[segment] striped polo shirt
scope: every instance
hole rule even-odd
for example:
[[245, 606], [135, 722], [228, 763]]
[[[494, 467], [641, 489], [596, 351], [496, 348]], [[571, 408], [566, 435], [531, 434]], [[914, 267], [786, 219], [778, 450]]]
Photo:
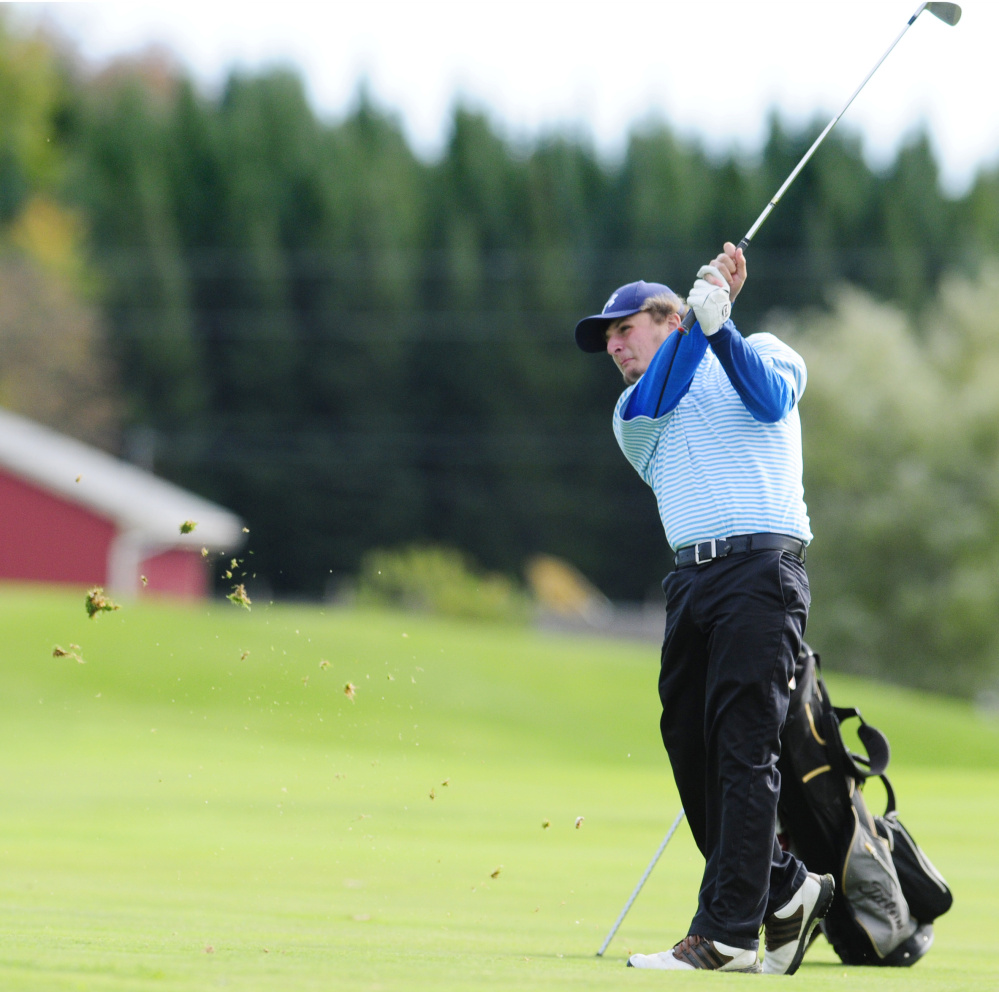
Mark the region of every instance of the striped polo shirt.
[[625, 390], [614, 409], [613, 432], [626, 458], [654, 491], [667, 540], [674, 550], [704, 540], [761, 532], [781, 533], [809, 542], [812, 537], [803, 494], [800, 420], [797, 406], [806, 384], [806, 368], [799, 354], [769, 333], [758, 333], [745, 339], [765, 363], [782, 376], [791, 388], [795, 399], [787, 415], [769, 424], [753, 418], [736, 391], [710, 346], [694, 372], [690, 387], [674, 408], [656, 419], [644, 415], [624, 420], [624, 409], [637, 384]]

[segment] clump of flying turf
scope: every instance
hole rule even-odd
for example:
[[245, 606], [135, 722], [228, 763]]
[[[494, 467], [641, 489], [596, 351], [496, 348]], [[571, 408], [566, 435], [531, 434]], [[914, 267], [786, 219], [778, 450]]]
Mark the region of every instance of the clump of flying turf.
[[87, 594], [85, 602], [86, 610], [89, 618], [92, 619], [99, 613], [104, 612], [111, 612], [120, 609], [120, 606], [109, 599], [104, 593], [103, 587], [98, 586], [94, 586]]
[[252, 602], [245, 589], [243, 584], [234, 585], [233, 591], [226, 597], [233, 603], [249, 610]]
[[71, 643], [68, 650], [57, 645], [53, 649], [52, 656], [55, 658], [72, 658], [80, 664], [84, 664], [85, 662], [80, 653], [80, 646], [76, 644]]

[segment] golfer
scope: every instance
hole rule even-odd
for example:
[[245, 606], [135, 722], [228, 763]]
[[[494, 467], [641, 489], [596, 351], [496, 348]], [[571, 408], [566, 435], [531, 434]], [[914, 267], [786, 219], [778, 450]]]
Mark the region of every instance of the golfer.
[[[807, 379], [802, 357], [769, 333], [743, 338], [729, 318], [732, 304], [747, 276], [744, 253], [728, 243], [710, 265], [701, 268], [686, 303], [665, 285], [639, 281], [616, 289], [600, 313], [578, 322], [575, 340], [584, 352], [608, 352], [628, 384], [614, 409], [613, 431], [626, 458], [654, 491], [676, 569], [665, 579], [666, 619], [659, 684], [662, 707], [661, 732], [684, 809], [706, 865], [690, 932], [669, 951], [632, 955], [627, 964], [641, 968], [759, 972], [758, 942], [761, 924], [765, 935], [764, 972], [789, 975], [798, 968], [811, 934], [833, 899], [833, 877], [812, 874], [776, 841], [779, 739], [789, 703], [790, 684], [811, 601], [804, 560], [811, 534], [803, 494], [799, 404]], [[678, 330], [689, 305], [697, 319], [688, 335]]]

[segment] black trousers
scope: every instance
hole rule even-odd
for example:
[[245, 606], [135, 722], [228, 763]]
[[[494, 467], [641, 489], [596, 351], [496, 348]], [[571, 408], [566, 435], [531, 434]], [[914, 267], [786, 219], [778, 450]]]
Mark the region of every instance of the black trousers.
[[791, 554], [760, 550], [674, 571], [663, 582], [668, 608], [658, 687], [663, 709], [660, 728], [683, 806], [696, 843], [706, 861], [696, 914], [688, 932], [743, 948], [756, 948], [763, 917], [784, 904], [805, 879], [806, 868], [777, 844], [775, 827], [780, 778], [776, 765], [789, 699], [789, 685], [804, 630], [811, 597], [804, 565]]

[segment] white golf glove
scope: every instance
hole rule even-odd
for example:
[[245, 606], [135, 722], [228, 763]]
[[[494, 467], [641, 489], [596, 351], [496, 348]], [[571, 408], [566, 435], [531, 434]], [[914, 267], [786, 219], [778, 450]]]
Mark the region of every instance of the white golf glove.
[[[698, 270], [698, 276], [687, 298], [688, 305], [693, 309], [701, 329], [706, 336], [710, 336], [717, 332], [729, 317], [731, 312], [731, 304], [728, 284], [721, 273], [715, 266], [705, 265]], [[702, 278], [709, 273], [717, 277], [723, 285], [719, 286]]]

